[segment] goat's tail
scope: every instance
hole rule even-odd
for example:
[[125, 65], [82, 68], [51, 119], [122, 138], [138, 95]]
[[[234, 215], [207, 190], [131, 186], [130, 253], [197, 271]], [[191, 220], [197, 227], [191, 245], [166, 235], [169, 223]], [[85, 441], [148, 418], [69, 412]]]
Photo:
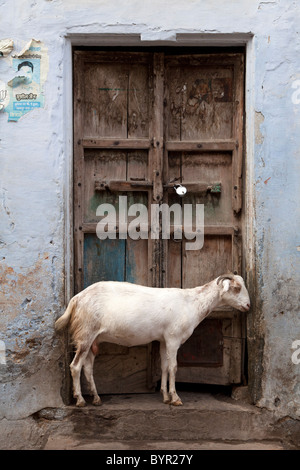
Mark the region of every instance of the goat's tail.
[[75, 298], [72, 298], [69, 303], [67, 308], [63, 315], [55, 322], [55, 330], [58, 331], [65, 328], [69, 323], [70, 319], [71, 316], [76, 303], [74, 299]]

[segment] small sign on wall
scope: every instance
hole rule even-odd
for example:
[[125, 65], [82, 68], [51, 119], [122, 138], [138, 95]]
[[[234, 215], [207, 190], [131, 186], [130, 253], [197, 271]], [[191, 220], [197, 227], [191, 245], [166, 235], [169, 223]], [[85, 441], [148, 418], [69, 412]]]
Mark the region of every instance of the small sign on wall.
[[47, 50], [42, 42], [32, 39], [23, 49], [19, 54], [15, 54], [11, 56], [12, 66], [14, 73], [14, 77], [6, 84], [2, 83], [0, 91], [0, 111], [8, 112], [8, 121], [17, 121], [25, 114], [37, 108], [43, 108], [45, 100], [43, 87], [48, 73], [48, 55]]

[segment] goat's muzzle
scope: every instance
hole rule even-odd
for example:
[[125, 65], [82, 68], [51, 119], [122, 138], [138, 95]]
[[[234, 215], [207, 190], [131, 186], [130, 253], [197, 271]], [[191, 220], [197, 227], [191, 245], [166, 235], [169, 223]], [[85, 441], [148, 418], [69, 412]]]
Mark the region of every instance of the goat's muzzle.
[[247, 303], [247, 304], [240, 307], [240, 310], [243, 312], [248, 312], [250, 309], [250, 303]]

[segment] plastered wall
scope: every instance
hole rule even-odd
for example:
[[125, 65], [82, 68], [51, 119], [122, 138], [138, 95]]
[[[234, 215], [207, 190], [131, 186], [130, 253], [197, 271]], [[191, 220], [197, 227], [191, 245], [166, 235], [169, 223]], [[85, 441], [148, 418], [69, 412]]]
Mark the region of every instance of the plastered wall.
[[[300, 211], [299, 206], [300, 154], [300, 45], [299, 38], [300, 10], [298, 1], [285, 0], [266, 2], [242, 0], [211, 1], [191, 0], [100, 1], [50, 0], [0, 0], [1, 17], [0, 42], [0, 213], [0, 417], [22, 418], [42, 408], [62, 405], [61, 390], [63, 375], [63, 342], [54, 335], [54, 322], [64, 309], [66, 299], [71, 295], [70, 207], [72, 155], [72, 88], [71, 45], [195, 45], [216, 46], [246, 45], [246, 153], [245, 158], [246, 212], [245, 223], [247, 236], [245, 242], [246, 270], [253, 306], [248, 318], [249, 387], [255, 402], [280, 414], [300, 417], [300, 367], [296, 341], [300, 341], [299, 303]], [[21, 73], [30, 72], [30, 67], [17, 70], [20, 63], [31, 59], [35, 64], [34, 76], [36, 85], [18, 92], [36, 95], [36, 104], [23, 105], [28, 97], [18, 100], [9, 83], [17, 84]]]

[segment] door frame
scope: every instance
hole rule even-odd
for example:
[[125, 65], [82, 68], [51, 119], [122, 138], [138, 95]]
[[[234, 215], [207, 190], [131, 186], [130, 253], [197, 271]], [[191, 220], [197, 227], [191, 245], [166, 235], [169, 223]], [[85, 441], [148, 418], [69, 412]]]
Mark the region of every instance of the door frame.
[[[250, 294], [254, 295], [256, 287], [255, 248], [255, 223], [254, 192], [254, 138], [255, 132], [253, 104], [255, 95], [254, 82], [255, 61], [254, 38], [253, 33], [223, 34], [199, 34], [195, 33], [175, 34], [176, 41], [141, 41], [141, 34], [117, 34], [113, 33], [90, 35], [75, 32], [65, 36], [63, 61], [64, 65], [63, 80], [64, 85], [63, 104], [64, 116], [72, 116], [72, 119], [64, 119], [64, 189], [63, 193], [64, 199], [65, 226], [64, 235], [64, 255], [65, 265], [64, 294], [65, 304], [61, 308], [64, 309], [74, 294], [74, 248], [73, 231], [74, 225], [73, 214], [73, 90], [71, 85], [73, 82], [73, 47], [77, 46], [102, 48], [107, 47], [143, 47], [145, 51], [148, 47], [155, 48], [159, 47], [174, 46], [184, 49], [190, 47], [207, 48], [222, 47], [221, 52], [224, 48], [245, 47], [245, 112], [244, 133], [244, 203], [242, 219], [243, 237], [243, 270]], [[251, 371], [261, 370], [261, 358], [256, 353], [259, 347], [254, 341], [251, 346], [247, 345], [248, 361], [252, 365], [248, 370], [248, 382], [252, 398], [258, 395], [261, 388], [261, 375], [255, 378]], [[65, 402], [69, 403], [71, 386], [69, 370], [70, 356], [70, 351], [65, 347], [64, 356], [64, 383], [62, 389], [62, 395]], [[256, 326], [259, 319], [253, 302], [251, 319], [246, 322], [250, 336], [255, 337]], [[66, 332], [65, 344], [69, 344]]]

